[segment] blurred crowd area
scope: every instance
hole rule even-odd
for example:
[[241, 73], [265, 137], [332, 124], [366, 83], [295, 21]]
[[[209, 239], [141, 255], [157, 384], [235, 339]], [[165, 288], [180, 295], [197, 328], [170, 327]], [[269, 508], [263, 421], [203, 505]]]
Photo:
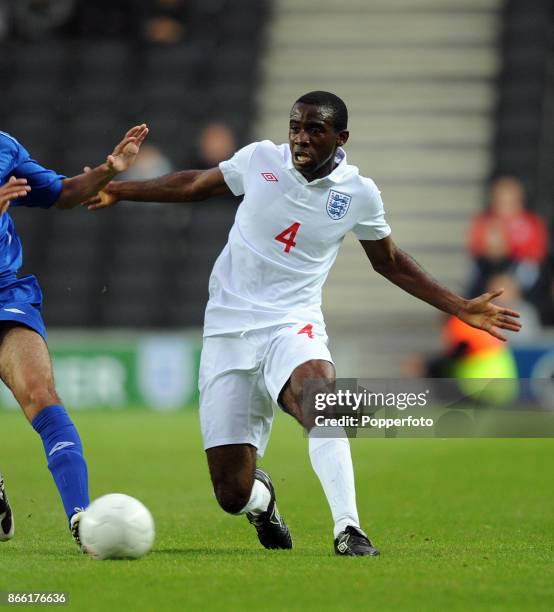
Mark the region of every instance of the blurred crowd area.
[[494, 175], [489, 183], [482, 211], [471, 220], [467, 244], [472, 263], [467, 287], [469, 296], [474, 297], [482, 292], [504, 288], [505, 292], [498, 300], [522, 313], [523, 331], [509, 336], [511, 344], [541, 342], [543, 327], [554, 325], [554, 175], [552, 171], [554, 164], [554, 4], [551, 0], [502, 0], [499, 45], [501, 65], [496, 84], [495, 132], [493, 152]]
[[128, 39], [159, 44], [175, 44], [200, 33], [192, 31], [191, 24], [198, 25], [197, 18], [201, 16], [202, 37], [204, 41], [210, 24], [210, 20], [217, 19], [225, 5], [227, 0], [206, 0], [200, 3], [186, 0], [98, 0], [92, 2], [85, 0], [0, 0], [0, 38], [39, 39], [60, 35], [68, 37], [99, 36], [122, 36]]
[[[152, 131], [129, 178], [147, 179], [179, 169], [213, 167], [252, 139], [262, 63], [273, 3], [265, 0], [0, 0], [0, 74], [5, 83], [0, 101], [0, 128], [15, 135], [39, 161], [69, 175], [101, 161], [129, 126], [145, 120]], [[87, 212], [43, 216], [41, 212], [20, 210], [13, 212], [25, 245], [26, 271], [38, 273], [47, 295], [46, 316], [52, 326], [94, 326], [169, 327], [201, 324], [210, 269], [225, 240], [236, 210], [235, 198], [225, 198], [196, 206], [138, 206], [131, 216], [124, 206], [104, 214], [86, 216]], [[473, 217], [466, 244], [471, 262], [464, 293], [469, 297], [503, 287], [505, 291], [498, 301], [521, 312], [525, 330], [512, 342], [537, 340], [544, 326], [554, 325], [554, 299], [552, 226], [552, 203], [543, 197], [537, 204], [534, 151], [542, 138], [533, 101], [545, 107], [541, 77], [544, 51], [532, 29], [542, 25], [537, 13], [524, 19], [512, 10], [519, 2], [506, 2], [503, 70], [499, 80], [496, 164], [498, 168], [480, 212]], [[540, 87], [531, 87], [529, 79], [536, 73]], [[519, 3], [524, 11], [539, 0]], [[160, 311], [160, 301], [169, 306]]]
[[499, 45], [500, 68], [495, 81], [494, 142], [492, 149], [492, 176], [485, 187], [480, 209], [470, 220], [466, 238], [466, 250], [470, 264], [463, 293], [471, 299], [483, 293], [503, 291], [494, 302], [521, 313], [521, 332], [505, 332], [507, 343], [467, 326], [455, 317], [443, 317], [441, 327], [441, 349], [433, 354], [415, 354], [404, 360], [402, 371], [411, 376], [478, 378], [552, 377], [552, 328], [554, 320], [554, 129], [554, 4], [549, 0], [505, 0], [500, 4]]
[[[81, 162], [94, 163], [94, 156], [104, 155], [105, 143], [117, 137], [127, 124], [146, 121], [151, 125], [151, 140], [163, 145], [164, 151], [174, 163], [184, 166], [195, 160], [195, 145], [205, 124], [211, 121], [226, 123], [240, 145], [248, 140], [254, 111], [254, 93], [258, 80], [259, 51], [263, 44], [267, 15], [270, 4], [268, 0], [100, 0], [93, 2], [82, 0], [0, 0], [0, 76], [6, 77], [0, 108], [4, 129], [17, 131], [21, 140], [33, 147], [33, 154], [45, 162], [63, 167], [65, 172], [75, 172]], [[56, 130], [57, 138], [51, 138], [49, 127]], [[42, 120], [45, 113], [48, 117], [47, 126]], [[38, 138], [39, 126], [45, 129]]]
[[[260, 67], [270, 5], [269, 0], [97, 0], [0, 0], [0, 76], [4, 83], [0, 106], [0, 128], [16, 137], [40, 163], [69, 176], [82, 171], [83, 166], [101, 163], [131, 125], [146, 122], [151, 131], [138, 159], [126, 178], [146, 179], [184, 168], [204, 169], [215, 166], [251, 140]], [[235, 197], [220, 197], [204, 205], [122, 205], [96, 215], [80, 209], [64, 214], [13, 208], [12, 213], [24, 245], [24, 272], [38, 275], [45, 294], [45, 317], [51, 327], [112, 327], [157, 328], [196, 326], [202, 322], [208, 291], [208, 275], [232, 225], [237, 203]]]
[[496, 291], [504, 287], [505, 293], [498, 299], [508, 306], [523, 313], [525, 330], [518, 337], [530, 337], [539, 333], [540, 325], [554, 325], [554, 285], [552, 272], [554, 261], [554, 243], [546, 221], [528, 204], [523, 183], [514, 176], [501, 176], [492, 180], [485, 209], [472, 219], [468, 237], [468, 250], [471, 257], [472, 265], [467, 291], [468, 297], [475, 297], [486, 291]]
[[467, 247], [471, 262], [466, 289], [466, 296], [473, 299], [486, 292], [494, 293], [503, 291], [495, 300], [496, 304], [516, 311], [520, 314], [521, 330], [517, 333], [506, 331], [507, 343], [472, 328], [453, 316], [444, 317], [442, 328], [442, 352], [434, 355], [413, 355], [404, 361], [404, 372], [410, 376], [440, 378], [517, 378], [520, 368], [513, 352], [521, 347], [530, 347], [544, 344], [545, 327], [554, 325], [554, 240], [546, 221], [528, 205], [523, 183], [517, 177], [505, 175], [494, 178], [491, 182], [486, 205], [471, 221], [467, 239]]

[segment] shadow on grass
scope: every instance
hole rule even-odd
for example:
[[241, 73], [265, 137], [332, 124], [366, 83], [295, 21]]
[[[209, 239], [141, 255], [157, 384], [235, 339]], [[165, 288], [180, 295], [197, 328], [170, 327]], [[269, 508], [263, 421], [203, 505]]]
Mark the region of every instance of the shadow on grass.
[[181, 555], [185, 556], [192, 555], [196, 556], [200, 555], [205, 556], [234, 556], [238, 555], [247, 556], [259, 556], [260, 554], [275, 553], [286, 553], [289, 551], [273, 551], [259, 550], [247, 548], [184, 548], [170, 548], [153, 550], [150, 554], [153, 555]]
[[[275, 558], [278, 557], [285, 558], [289, 555], [295, 555], [300, 550], [270, 550], [255, 548], [186, 548], [169, 548], [153, 550], [149, 555], [156, 556], [170, 555], [193, 556], [201, 556], [210, 557], [214, 556], [223, 557], [235, 557], [239, 556], [248, 557], [259, 557], [271, 555]], [[303, 556], [308, 555], [312, 557], [326, 557], [330, 554], [304, 550], [302, 552]]]

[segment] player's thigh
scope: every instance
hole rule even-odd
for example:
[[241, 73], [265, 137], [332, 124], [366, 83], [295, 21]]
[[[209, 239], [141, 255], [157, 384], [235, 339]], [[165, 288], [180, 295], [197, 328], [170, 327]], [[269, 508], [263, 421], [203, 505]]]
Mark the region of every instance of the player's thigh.
[[[209, 380], [204, 379], [200, 388], [200, 422], [205, 450], [213, 447], [237, 444], [247, 444], [256, 448], [258, 456], [263, 456], [271, 430], [273, 415], [273, 408], [271, 400], [259, 371], [244, 371], [237, 370], [222, 373]], [[228, 469], [232, 469], [231, 463]]]
[[310, 426], [311, 419], [306, 418], [313, 415], [313, 410], [309, 410], [309, 416], [303, 408], [306, 400], [306, 392], [315, 393], [316, 386], [321, 392], [323, 384], [326, 389], [333, 385], [335, 380], [335, 370], [332, 358], [327, 345], [327, 337], [323, 330], [314, 325], [306, 330], [305, 323], [280, 330], [271, 344], [265, 361], [264, 374], [268, 389], [274, 401], [306, 427]]
[[262, 456], [268, 441], [273, 417], [273, 406], [264, 382], [255, 351], [247, 341], [236, 338], [211, 337], [205, 339], [201, 358], [199, 382], [200, 398], [200, 422], [205, 449], [234, 444], [248, 444], [256, 448], [258, 456]]
[[59, 401], [55, 391], [51, 360], [45, 340], [36, 332], [20, 324], [8, 322], [0, 324], [0, 378], [10, 389], [21, 406], [29, 420], [33, 419], [39, 411], [47, 405]]

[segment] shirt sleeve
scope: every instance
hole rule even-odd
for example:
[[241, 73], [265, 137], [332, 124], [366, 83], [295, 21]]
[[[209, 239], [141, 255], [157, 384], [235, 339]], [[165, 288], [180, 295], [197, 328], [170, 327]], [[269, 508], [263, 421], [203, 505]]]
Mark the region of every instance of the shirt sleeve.
[[223, 174], [226, 183], [235, 196], [243, 195], [245, 191], [244, 184], [244, 179], [249, 167], [252, 155], [258, 144], [257, 142], [248, 145], [238, 151], [230, 159], [220, 163], [219, 167]]
[[17, 159], [18, 149], [18, 143], [8, 135], [0, 131], [0, 185], [8, 180], [10, 176]]
[[391, 234], [391, 229], [385, 218], [385, 213], [383, 201], [379, 189], [372, 181], [369, 187], [369, 199], [364, 209], [364, 213], [353, 229], [354, 233], [359, 240], [380, 240]]
[[46, 169], [34, 160], [30, 158], [29, 152], [20, 144], [19, 147], [16, 163], [11, 173], [18, 178], [26, 178], [32, 189], [27, 196], [12, 201], [12, 206], [24, 206], [33, 207], [50, 208], [58, 199], [62, 190], [62, 182], [65, 177], [52, 170]]

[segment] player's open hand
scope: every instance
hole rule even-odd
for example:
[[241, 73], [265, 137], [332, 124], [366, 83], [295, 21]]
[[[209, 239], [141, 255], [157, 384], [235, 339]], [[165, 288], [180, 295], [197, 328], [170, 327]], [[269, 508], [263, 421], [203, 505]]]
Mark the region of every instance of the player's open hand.
[[31, 190], [31, 187], [27, 184], [27, 180], [23, 178], [18, 178], [11, 176], [8, 182], [4, 186], [0, 187], [0, 216], [2, 216], [7, 210], [12, 200], [17, 198], [26, 196]]
[[123, 139], [115, 148], [111, 155], [108, 155], [106, 162], [109, 168], [119, 173], [127, 170], [134, 162], [142, 144], [148, 133], [148, 127], [144, 124], [140, 124], [130, 129], [125, 135]]
[[499, 328], [517, 332], [521, 329], [521, 324], [517, 319], [521, 316], [516, 311], [493, 304], [492, 300], [501, 295], [505, 289], [500, 289], [492, 293], [486, 293], [473, 299], [468, 301], [466, 305], [458, 315], [461, 320], [473, 327], [484, 330], [494, 337], [502, 341], [506, 341], [506, 337], [498, 331]]

